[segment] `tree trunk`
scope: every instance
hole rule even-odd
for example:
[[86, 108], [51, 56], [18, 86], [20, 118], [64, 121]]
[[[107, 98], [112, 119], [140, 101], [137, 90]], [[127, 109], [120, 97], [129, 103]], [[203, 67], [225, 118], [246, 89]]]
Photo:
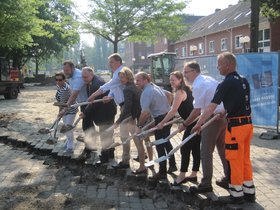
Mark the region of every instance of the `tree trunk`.
[[118, 51], [118, 42], [113, 42], [114, 48], [114, 53], [117, 53]]
[[251, 12], [252, 10], [251, 17], [251, 25], [250, 46], [250, 52], [258, 52], [258, 39], [259, 21], [259, 13], [260, 9], [259, 0], [251, 0]]
[[36, 56], [35, 58], [35, 66], [36, 64], [35, 71], [35, 75], [37, 76], [38, 75], [39, 65], [39, 60]]

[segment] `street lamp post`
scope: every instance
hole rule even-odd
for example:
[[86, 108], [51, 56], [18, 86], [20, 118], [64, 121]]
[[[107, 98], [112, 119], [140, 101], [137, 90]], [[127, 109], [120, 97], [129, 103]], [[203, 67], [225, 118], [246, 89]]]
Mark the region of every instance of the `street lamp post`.
[[239, 40], [242, 45], [243, 43], [243, 53], [246, 53], [246, 44], [250, 42], [250, 37], [248, 36], [243, 36], [245, 37], [240, 37], [240, 40]]
[[140, 57], [142, 61], [141, 60], [142, 67], [141, 71], [144, 71], [144, 65], [145, 61], [143, 60], [145, 60], [145, 56], [142, 56]]
[[135, 64], [136, 58], [133, 57], [132, 60], [132, 65], [133, 71], [135, 74]]

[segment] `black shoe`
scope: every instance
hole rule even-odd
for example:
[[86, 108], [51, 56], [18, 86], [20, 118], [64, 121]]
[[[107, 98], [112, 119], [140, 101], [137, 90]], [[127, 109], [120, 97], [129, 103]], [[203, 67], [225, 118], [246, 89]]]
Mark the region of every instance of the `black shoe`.
[[118, 163], [120, 164], [116, 165], [111, 166], [115, 169], [125, 169], [130, 168], [130, 165], [122, 162], [122, 161]]
[[197, 177], [187, 177], [183, 180], [186, 182], [197, 182]]
[[255, 202], [256, 198], [255, 194], [252, 194], [244, 193], [244, 198], [246, 202], [250, 202], [251, 203]]
[[115, 158], [114, 154], [115, 148], [110, 148], [112, 149], [108, 149], [108, 158], [110, 159], [114, 159]]
[[102, 152], [101, 150], [101, 155], [99, 156], [101, 163], [108, 163], [109, 161], [109, 157], [108, 150], [103, 150]]
[[244, 202], [244, 198], [242, 197], [224, 196], [219, 196], [218, 199], [219, 202], [223, 204], [243, 204]]
[[156, 180], [160, 180], [167, 179], [167, 174], [162, 172], [160, 172], [156, 173], [153, 177], [152, 175], [151, 179]]
[[213, 189], [211, 185], [207, 185], [209, 186], [199, 184], [198, 186], [191, 186], [189, 189], [192, 194], [201, 193], [205, 193], [214, 191], [213, 190]]
[[170, 166], [168, 170], [167, 171], [168, 174], [172, 174], [173, 172], [177, 171], [177, 169], [176, 165], [174, 166]]
[[225, 189], [228, 190], [229, 186], [228, 179], [224, 177], [225, 178], [219, 179], [221, 180], [216, 180], [216, 185], [220, 186], [220, 187]]
[[[137, 158], [134, 158], [132, 159], [138, 162], [139, 162], [139, 156], [135, 157]], [[148, 158], [146, 154], [145, 157], [146, 160]]]

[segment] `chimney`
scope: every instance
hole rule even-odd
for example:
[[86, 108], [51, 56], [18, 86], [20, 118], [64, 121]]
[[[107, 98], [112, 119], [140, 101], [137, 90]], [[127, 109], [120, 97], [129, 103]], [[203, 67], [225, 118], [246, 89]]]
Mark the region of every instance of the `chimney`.
[[219, 12], [220, 11], [222, 10], [220, 8], [216, 8], [218, 9], [215, 9], [215, 13]]

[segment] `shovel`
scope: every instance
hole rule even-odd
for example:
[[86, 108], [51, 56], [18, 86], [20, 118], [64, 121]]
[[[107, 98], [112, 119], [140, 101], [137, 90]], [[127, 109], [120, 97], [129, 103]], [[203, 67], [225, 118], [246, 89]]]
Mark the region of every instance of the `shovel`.
[[[159, 129], [156, 127], [154, 127], [150, 129], [142, 132], [136, 135], [136, 137], [138, 137], [140, 139], [145, 139], [143, 138], [147, 137], [148, 134], [157, 130]], [[174, 119], [173, 120], [166, 123], [163, 125], [166, 126], [172, 124], [176, 122], [177, 122], [177, 121], [182, 119], [183, 118], [179, 117]]]
[[[151, 147], [155, 145], [159, 145], [167, 142], [176, 135], [180, 132], [178, 128], [177, 130], [176, 130], [169, 135], [168, 137], [159, 139], [160, 140], [156, 140], [154, 141], [149, 143], [148, 146]], [[191, 124], [198, 120], [200, 116], [199, 116], [193, 120], [190, 124]]]
[[60, 122], [61, 117], [57, 117], [59, 118], [55, 118], [57, 119], [55, 120], [50, 128], [43, 128], [39, 129], [38, 133], [42, 134], [46, 134], [51, 133], [54, 129], [55, 125], [58, 124], [59, 120]]
[[[52, 145], [56, 142], [58, 138], [56, 136], [58, 126], [59, 120], [60, 122], [61, 116], [58, 121], [57, 119], [54, 124], [53, 129], [51, 129], [49, 135], [50, 133], [50, 136], [46, 142], [48, 144]], [[54, 132], [53, 137], [51, 133], [53, 130]]]
[[68, 107], [68, 104], [66, 103], [58, 102], [54, 102], [53, 105], [55, 106], [64, 107]]
[[[129, 137], [123, 142], [122, 143], [116, 142], [109, 146], [108, 149], [117, 147], [118, 146], [126, 144], [133, 139], [136, 135], [135, 133]], [[141, 130], [143, 130], [143, 131], [149, 127], [154, 123], [154, 120], [152, 120], [146, 124]]]
[[169, 135], [168, 137], [159, 139], [152, 142], [150, 142], [146, 145], [149, 147], [151, 147], [155, 145], [159, 145], [167, 142], [172, 138], [178, 134], [180, 130], [178, 129], [176, 130]]
[[81, 106], [90, 104], [95, 103], [102, 102], [107, 100], [109, 99], [103, 100], [105, 99], [97, 99], [91, 102], [88, 101], [74, 104], [69, 107], [76, 107], [74, 108]]
[[73, 129], [74, 129], [82, 118], [83, 117], [78, 116], [80, 117], [75, 121], [73, 125], [68, 125], [70, 124], [62, 126], [60, 130], [60, 133], [65, 133], [72, 130]]
[[[111, 131], [115, 129], [115, 125], [113, 125], [111, 126], [104, 131], [107, 132]], [[132, 119], [132, 117], [130, 116], [126, 118], [120, 123], [124, 123]]]
[[[144, 164], [146, 165], [144, 166], [149, 167], [155, 164], [155, 163], [159, 163], [168, 159], [178, 150], [186, 143], [195, 136], [197, 135], [197, 132], [195, 132], [193, 133], [186, 138], [178, 145], [169, 152], [166, 156], [162, 156], [157, 159], [151, 161], [147, 163]], [[217, 114], [208, 121], [205, 124], [201, 126], [201, 130], [205, 129], [205, 128], [215, 120], [220, 117], [219, 114]]]

